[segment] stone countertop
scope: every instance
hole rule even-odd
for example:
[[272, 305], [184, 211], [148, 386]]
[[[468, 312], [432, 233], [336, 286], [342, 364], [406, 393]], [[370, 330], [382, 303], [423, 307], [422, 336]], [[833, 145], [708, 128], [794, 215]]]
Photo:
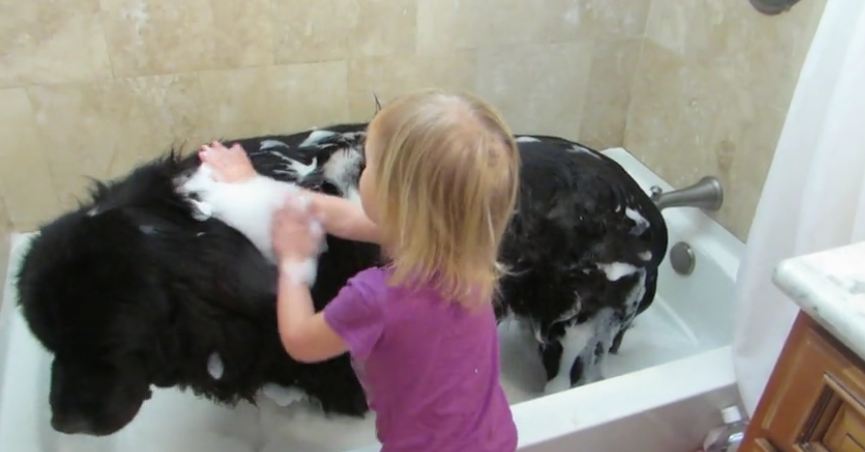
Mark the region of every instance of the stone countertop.
[[863, 359], [865, 359], [865, 241], [817, 253], [788, 259], [781, 262], [775, 271], [774, 280], [775, 284], [798, 304], [805, 312]]

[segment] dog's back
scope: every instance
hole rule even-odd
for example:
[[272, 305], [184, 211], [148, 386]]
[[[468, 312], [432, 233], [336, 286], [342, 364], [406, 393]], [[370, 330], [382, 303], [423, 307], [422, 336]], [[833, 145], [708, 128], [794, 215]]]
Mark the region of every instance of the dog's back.
[[[117, 370], [101, 380], [99, 367], [85, 368], [74, 378], [56, 378], [51, 393], [79, 393], [89, 380], [102, 382], [104, 396], [88, 408], [97, 432], [116, 431], [133, 417], [151, 384], [185, 386], [223, 402], [252, 397], [266, 382], [298, 387], [320, 401], [325, 410], [358, 415], [366, 410], [363, 394], [346, 356], [319, 364], [300, 364], [292, 361], [280, 346], [275, 317], [275, 268], [237, 231], [214, 219], [196, 220], [188, 200], [176, 193], [177, 182], [198, 166], [197, 158], [171, 156], [143, 166], [116, 183], [98, 186], [91, 202], [44, 227], [24, 261], [19, 286], [24, 313], [35, 334], [55, 355], [55, 373], [71, 362], [81, 368], [77, 355], [97, 355]], [[564, 364], [571, 383], [583, 381], [580, 376], [595, 365], [593, 358], [613, 348], [636, 314], [651, 303], [658, 266], [666, 247], [666, 230], [660, 214], [648, 198], [618, 165], [594, 151], [555, 137], [523, 137], [518, 140], [523, 160], [519, 208], [506, 234], [500, 258], [510, 273], [502, 280], [502, 306], [535, 325], [549, 372]], [[357, 179], [363, 167], [364, 124], [353, 124], [283, 136], [258, 137], [238, 141], [247, 149], [257, 170], [270, 177], [295, 182], [303, 187], [349, 198], [357, 193]], [[317, 309], [322, 309], [353, 274], [378, 262], [378, 247], [327, 237], [328, 250], [321, 256], [313, 297]], [[570, 329], [588, 324], [599, 331], [595, 344], [574, 355], [558, 345]], [[132, 399], [111, 396], [111, 385], [136, 388]], [[122, 422], [100, 420], [97, 413], [117, 411]], [[81, 338], [93, 339], [94, 347], [86, 348]]]

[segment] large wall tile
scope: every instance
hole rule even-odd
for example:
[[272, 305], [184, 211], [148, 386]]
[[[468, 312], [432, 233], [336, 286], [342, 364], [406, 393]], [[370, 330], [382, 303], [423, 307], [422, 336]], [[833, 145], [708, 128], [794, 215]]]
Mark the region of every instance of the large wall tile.
[[578, 42], [547, 45], [532, 45], [484, 50], [480, 52], [477, 82], [477, 89], [481, 96], [489, 100], [500, 109], [515, 132], [555, 134], [574, 139], [579, 137], [587, 93], [592, 56], [592, 42]]
[[477, 60], [474, 52], [458, 52], [450, 54], [433, 56], [385, 57], [374, 57], [352, 60], [349, 65], [348, 83], [349, 115], [352, 121], [368, 121], [374, 113], [373, 92], [377, 95], [382, 102], [386, 102], [401, 94], [423, 89], [435, 88], [456, 91], [473, 91], [475, 84], [475, 77]]
[[215, 52], [211, 57], [215, 63], [215, 67], [220, 69], [253, 66], [269, 65], [274, 63], [274, 19], [278, 20], [273, 13], [274, 9], [271, 0], [248, 0], [238, 1], [210, 0], [214, 22], [207, 39], [216, 32], [217, 36], [212, 37], [216, 40]]
[[45, 83], [57, 83], [109, 79], [112, 75], [106, 44], [99, 21], [98, 0], [30, 1], [0, 0], [0, 80], [0, 88]]
[[[706, 90], [712, 86], [707, 78], [720, 75], [699, 66], [688, 66], [682, 57], [666, 49], [650, 43], [646, 43], [638, 72], [635, 75], [624, 143], [626, 147], [674, 186], [689, 184], [713, 169], [711, 156], [707, 148], [707, 133], [716, 115], [719, 98]], [[720, 80], [715, 86], [724, 84]]]
[[516, 44], [537, 44], [585, 40], [596, 34], [605, 34], [623, 37], [640, 37], [643, 33], [649, 8], [650, 0], [618, 0], [614, 1], [570, 0], [474, 0], [452, 1], [418, 0], [418, 53], [435, 53], [457, 49]]
[[475, 48], [478, 43], [478, 35], [477, 30], [474, 26], [478, 8], [478, 0], [447, 1], [437, 0], [417, 0], [417, 51], [421, 54], [435, 54]]
[[738, 86], [747, 87], [760, 95], [773, 106], [787, 110], [798, 75], [825, 1], [804, 2], [781, 16], [766, 16], [757, 12], [746, 2], [727, 2], [715, 0], [695, 2], [653, 2], [646, 32], [647, 40], [686, 59], [690, 65], [712, 66], [714, 70], [726, 73]]
[[635, 76], [643, 41], [639, 38], [620, 38], [616, 36], [603, 35], [596, 37], [592, 54], [591, 65], [579, 137], [581, 142], [597, 149], [623, 146], [626, 118], [631, 96], [631, 86]]
[[[4, 198], [0, 197], [0, 239], [6, 237], [11, 229], [11, 220], [6, 207]], [[5, 246], [9, 244], [3, 241], [0, 246]], [[5, 254], [0, 250], [0, 259]], [[0, 274], [4, 274], [1, 271]]]
[[117, 124], [116, 130], [121, 131], [122, 135], [118, 135], [110, 165], [107, 169], [107, 175], [112, 178], [124, 175], [135, 166], [158, 157], [163, 157], [170, 151], [188, 151], [200, 145], [203, 138], [200, 133], [200, 119], [204, 116], [203, 95], [197, 75], [193, 74], [139, 77], [119, 81], [116, 88], [122, 92], [118, 95], [128, 105], [127, 116], [124, 123]]
[[194, 75], [177, 76], [172, 75], [125, 79], [113, 82], [79, 85], [34, 87], [28, 90], [33, 103], [39, 132], [46, 145], [46, 155], [64, 207], [70, 207], [86, 194], [89, 178], [103, 179], [126, 172], [132, 165], [165, 153], [176, 140], [182, 140], [192, 133], [195, 120], [199, 117], [200, 97], [197, 79]]
[[203, 130], [207, 138], [222, 137], [227, 138], [276, 133], [286, 133], [312, 127], [319, 127], [347, 120], [346, 62], [326, 62], [287, 65], [259, 68], [206, 72], [200, 74], [204, 110], [199, 127], [199, 134]]
[[746, 234], [802, 63], [826, 0], [801, 1], [790, 12], [771, 17], [757, 14], [747, 1], [699, 0], [684, 2], [661, 0], [253, 0], [242, 2], [219, 0], [49, 0], [27, 1], [0, 0], [0, 89], [6, 88], [0, 110], [11, 119], [0, 127], [17, 145], [0, 150], [5, 163], [33, 169], [23, 173], [4, 169], [0, 191], [15, 228], [27, 228], [85, 195], [88, 177], [113, 178], [175, 146], [189, 152], [205, 140], [287, 132], [349, 120], [367, 121], [373, 114], [372, 91], [385, 102], [408, 91], [435, 87], [476, 92], [500, 108], [516, 131], [562, 135], [601, 148], [624, 145], [675, 185], [689, 184], [704, 174], [717, 174], [727, 186], [729, 200], [717, 217], [741, 238]]
[[319, 0], [315, 1], [299, 0], [274, 0], [274, 15], [275, 55], [277, 63], [333, 60], [347, 57], [350, 53], [359, 11], [358, 0]]
[[23, 89], [0, 89], [0, 158], [0, 193], [12, 224], [18, 230], [31, 230], [58, 212], [57, 194], [44, 153], [45, 145], [36, 126], [34, 111]]
[[[545, 8], [543, 0], [475, 0], [477, 8], [473, 12], [473, 25], [477, 38], [478, 44], [485, 46], [499, 46], [519, 44], [540, 43], [548, 41], [547, 33], [560, 30], [546, 29], [546, 19], [549, 9]], [[576, 22], [569, 22], [567, 18], [561, 17], [562, 22], [577, 27]], [[550, 3], [561, 3], [554, 0]]]
[[[644, 33], [648, 14], [653, 0], [560, 0], [568, 4], [577, 4], [577, 9], [570, 9], [570, 16], [576, 15], [579, 24], [593, 34], [603, 34], [624, 37], [642, 37]], [[563, 16], [568, 17], [567, 9]]]
[[241, 2], [202, 0], [187, 0], [180, 2], [170, 2], [158, 0], [101, 0], [103, 25], [110, 51], [115, 74], [121, 76], [175, 73], [205, 69], [238, 67], [268, 64], [273, 61], [272, 52], [273, 44], [271, 7], [269, 0], [253, 0]]
[[675, 186], [689, 184], [707, 173], [719, 176], [727, 191], [725, 205], [716, 215], [720, 222], [742, 239], [746, 237], [807, 49], [826, 1], [803, 2], [785, 14], [770, 17], [759, 14], [746, 2], [727, 2], [720, 0], [693, 2], [672, 2], [654, 0], [646, 26], [646, 38], [632, 86], [625, 135], [625, 146]]
[[276, 41], [276, 63], [309, 62], [343, 59], [358, 56], [375, 56], [413, 53], [415, 48], [416, 20], [416, 0], [322, 0], [313, 2], [304, 0], [274, 0], [274, 21]]
[[[588, 0], [475, 0], [476, 6], [474, 13], [473, 27], [479, 44], [485, 46], [499, 46], [507, 44], [536, 44], [582, 40], [586, 39], [599, 30], [599, 22], [604, 19]], [[609, 15], [623, 15], [632, 8], [628, 6], [619, 11], [611, 8]], [[627, 4], [637, 5], [646, 0], [636, 0]]]
[[[727, 198], [732, 201], [726, 202], [716, 216], [734, 233], [743, 239], [747, 237], [774, 154], [775, 148], [782, 130], [787, 110], [762, 105], [754, 111], [755, 116], [740, 131], [741, 137], [739, 141], [730, 140], [727, 144], [722, 140], [714, 140], [721, 145], [716, 147], [715, 154], [719, 161], [726, 159], [724, 163], [729, 165], [729, 171], [721, 167], [719, 173], [727, 191]], [[726, 158], [722, 157], [725, 150]]]
[[354, 36], [352, 40], [352, 56], [404, 55], [414, 53], [415, 48], [417, 13], [417, 0], [358, 0], [359, 6], [359, 13]]

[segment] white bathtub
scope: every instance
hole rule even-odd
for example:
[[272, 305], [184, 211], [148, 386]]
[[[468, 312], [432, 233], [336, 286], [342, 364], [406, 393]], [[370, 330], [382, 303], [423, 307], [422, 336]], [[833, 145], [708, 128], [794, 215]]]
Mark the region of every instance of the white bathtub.
[[[543, 372], [533, 344], [516, 325], [506, 322], [500, 328], [502, 342], [503, 382], [511, 401], [519, 433], [521, 450], [544, 451], [600, 451], [683, 452], [693, 450], [707, 430], [721, 421], [716, 409], [738, 402], [731, 357], [733, 284], [743, 244], [696, 209], [668, 209], [664, 213], [670, 232], [670, 246], [684, 240], [694, 248], [697, 258], [694, 274], [679, 277], [665, 260], [653, 306], [636, 319], [634, 328], [626, 334], [619, 355], [609, 356], [603, 381], [551, 395], [542, 395]], [[0, 452], [104, 451], [217, 452], [348, 450], [376, 450], [372, 415], [360, 420], [336, 416], [327, 418], [302, 401], [282, 408], [263, 396], [257, 408], [246, 403], [230, 409], [176, 390], [156, 390], [132, 423], [116, 434], [103, 438], [62, 435], [50, 429], [48, 395], [51, 358], [32, 337], [16, 307], [11, 278], [6, 278], [4, 302], [0, 307]], [[605, 152], [624, 166], [646, 190], [651, 184], [671, 188], [621, 148]], [[14, 235], [8, 273], [13, 275], [29, 235]]]

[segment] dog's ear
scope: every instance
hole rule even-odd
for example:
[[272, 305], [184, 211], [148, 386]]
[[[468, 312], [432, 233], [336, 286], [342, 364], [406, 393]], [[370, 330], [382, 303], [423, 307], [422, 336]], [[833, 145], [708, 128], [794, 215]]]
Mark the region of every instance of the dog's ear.
[[152, 353], [150, 353], [147, 365], [147, 370], [151, 378], [151, 383], [159, 387], [169, 387], [177, 384], [179, 371], [178, 362], [181, 357], [179, 334], [177, 325], [172, 322], [162, 328], [162, 332], [154, 337]]
[[147, 373], [151, 383], [159, 387], [169, 387], [177, 384], [182, 360], [181, 337], [182, 333], [179, 323], [180, 316], [177, 305], [169, 298], [157, 293], [152, 293], [141, 299], [146, 299], [149, 312], [140, 317], [151, 316], [147, 322], [142, 322], [135, 326], [137, 330], [137, 340], [144, 341], [143, 347], [147, 351], [145, 364]]
[[382, 106], [380, 100], [375, 92], [371, 92], [374, 100], [375, 105], [374, 116], [379, 113], [382, 109]]

